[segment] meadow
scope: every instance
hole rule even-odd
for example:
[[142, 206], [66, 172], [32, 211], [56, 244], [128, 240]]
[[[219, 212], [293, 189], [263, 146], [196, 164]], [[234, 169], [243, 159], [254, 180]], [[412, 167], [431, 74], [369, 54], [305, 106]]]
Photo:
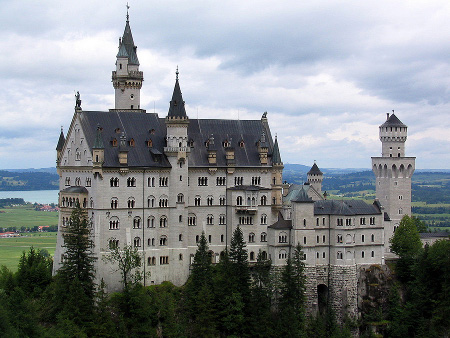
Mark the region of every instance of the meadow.
[[4, 265], [5, 266], [12, 271], [17, 271], [19, 261], [20, 257], [24, 251], [28, 251], [31, 246], [35, 248], [47, 250], [50, 255], [53, 257], [56, 245], [56, 232], [51, 232], [47, 233], [42, 233], [28, 234], [28, 236], [7, 238], [0, 238], [0, 266]]
[[34, 210], [34, 206], [31, 204], [27, 204], [25, 205], [17, 206], [0, 208], [0, 228], [16, 227], [18, 229], [23, 226], [27, 228], [31, 228], [35, 226], [58, 225], [58, 212], [54, 212], [38, 211]]

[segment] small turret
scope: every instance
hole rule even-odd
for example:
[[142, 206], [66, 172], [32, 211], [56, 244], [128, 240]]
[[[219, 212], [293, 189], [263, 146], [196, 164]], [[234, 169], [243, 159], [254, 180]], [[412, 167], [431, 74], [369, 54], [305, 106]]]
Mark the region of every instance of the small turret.
[[57, 145], [56, 149], [57, 153], [57, 159], [56, 161], [58, 166], [60, 162], [61, 153], [65, 143], [65, 139], [63, 131], [63, 127], [61, 127], [61, 131], [59, 139]]
[[320, 170], [315, 161], [313, 165], [307, 174], [307, 182], [320, 194], [321, 194], [321, 190], [323, 179], [323, 174]]
[[125, 166], [127, 166], [128, 162], [128, 149], [126, 136], [124, 132], [123, 131], [120, 138], [119, 149], [119, 161], [120, 165]]
[[269, 147], [268, 143], [266, 139], [266, 135], [264, 129], [261, 134], [260, 140], [258, 142], [258, 151], [261, 165], [267, 165], [268, 163], [268, 151]]
[[217, 161], [216, 157], [217, 149], [215, 146], [214, 139], [213, 135], [211, 135], [208, 141], [207, 150], [208, 148], [208, 161], [210, 165], [216, 165]]
[[93, 171], [94, 175], [99, 174], [102, 178], [102, 168], [104, 161], [104, 147], [102, 134], [102, 130], [103, 130], [98, 123], [97, 128], [97, 133], [96, 138], [94, 144], [92, 148], [93, 156]]

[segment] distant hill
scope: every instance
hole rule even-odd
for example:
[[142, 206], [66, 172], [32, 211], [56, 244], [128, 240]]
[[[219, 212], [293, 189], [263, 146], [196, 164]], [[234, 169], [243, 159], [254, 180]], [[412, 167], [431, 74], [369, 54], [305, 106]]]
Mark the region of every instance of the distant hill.
[[33, 168], [23, 169], [0, 169], [0, 171], [5, 171], [17, 173], [21, 173], [38, 172], [44, 172], [53, 174], [57, 174], [56, 167], [50, 167], [48, 168], [41, 168], [37, 169]]
[[56, 168], [53, 172], [48, 172], [44, 170], [40, 172], [30, 172], [26, 170], [22, 172], [18, 171], [10, 171], [0, 170], [0, 191], [13, 191], [36, 190], [49, 190], [58, 189], [59, 185], [58, 183], [59, 177], [56, 172]]

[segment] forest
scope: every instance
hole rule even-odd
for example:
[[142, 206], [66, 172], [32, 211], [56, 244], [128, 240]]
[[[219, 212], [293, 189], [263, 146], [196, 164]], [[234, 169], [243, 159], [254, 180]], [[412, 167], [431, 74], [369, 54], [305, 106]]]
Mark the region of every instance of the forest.
[[0, 331], [7, 337], [236, 337], [351, 337], [353, 333], [365, 337], [374, 337], [373, 326], [386, 337], [405, 337], [409, 336], [432, 337], [448, 336], [450, 325], [450, 300], [446, 296], [450, 290], [450, 241], [441, 241], [422, 249], [416, 225], [405, 216], [392, 241], [392, 250], [401, 257], [393, 267], [396, 276], [389, 291], [388, 302], [363, 313], [359, 320], [347, 318], [343, 323], [337, 323], [330, 306], [325, 306], [321, 313], [312, 316], [306, 312], [305, 293], [306, 282], [301, 247], [297, 246], [280, 271], [271, 270], [271, 263], [260, 256], [255, 264], [249, 265], [245, 241], [239, 226], [234, 233], [231, 243], [218, 264], [211, 264], [206, 237], [202, 236], [192, 264], [190, 277], [184, 286], [178, 287], [168, 282], [150, 286], [142, 286], [141, 255], [137, 249], [129, 246], [122, 248], [112, 247], [105, 261], [115, 265], [121, 277], [123, 290], [112, 294], [105, 293], [105, 282], [95, 283], [94, 258], [92, 254], [93, 243], [89, 235], [90, 228], [83, 209], [77, 208], [73, 211], [64, 240], [66, 252], [61, 269], [52, 277], [52, 259], [42, 252], [32, 248], [22, 255], [17, 273], [12, 273], [3, 266], [0, 272]]

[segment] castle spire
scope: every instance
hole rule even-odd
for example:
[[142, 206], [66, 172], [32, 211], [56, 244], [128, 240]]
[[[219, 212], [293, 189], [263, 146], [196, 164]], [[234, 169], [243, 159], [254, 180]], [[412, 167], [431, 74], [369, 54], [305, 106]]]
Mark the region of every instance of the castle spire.
[[272, 163], [275, 164], [282, 164], [282, 162], [279, 149], [277, 138], [277, 136], [275, 136], [275, 140], [273, 150], [272, 159]]
[[185, 103], [183, 99], [179, 83], [179, 77], [178, 79], [179, 74], [178, 67], [177, 65], [176, 76], [176, 80], [172, 97], [172, 100], [170, 101], [170, 105], [168, 113], [168, 117], [171, 118], [187, 118], [186, 112], [185, 109]]

